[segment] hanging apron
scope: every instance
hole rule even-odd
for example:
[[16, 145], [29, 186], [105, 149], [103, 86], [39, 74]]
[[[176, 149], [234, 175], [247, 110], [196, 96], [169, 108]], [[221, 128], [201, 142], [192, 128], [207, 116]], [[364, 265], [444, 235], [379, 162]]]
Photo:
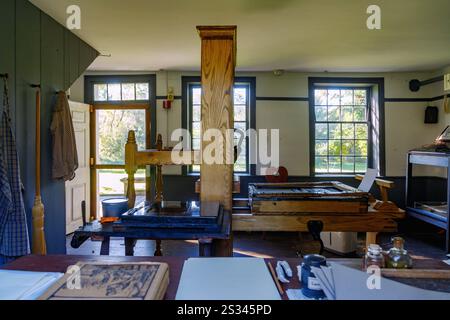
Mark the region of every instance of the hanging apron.
[[7, 261], [30, 253], [30, 248], [26, 216], [23, 199], [18, 156], [15, 139], [11, 123], [9, 104], [7, 80], [4, 78], [3, 109], [0, 115], [0, 213], [0, 260]]

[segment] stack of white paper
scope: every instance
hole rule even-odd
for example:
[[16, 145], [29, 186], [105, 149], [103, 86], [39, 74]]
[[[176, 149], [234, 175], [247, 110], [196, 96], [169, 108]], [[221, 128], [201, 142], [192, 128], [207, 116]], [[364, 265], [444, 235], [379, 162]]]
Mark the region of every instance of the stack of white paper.
[[52, 285], [64, 275], [61, 273], [48, 273], [34, 272], [16, 271], [0, 270], [0, 300], [35, 300], [45, 292]]
[[373, 275], [335, 263], [330, 263], [328, 267], [314, 268], [313, 266], [312, 271], [317, 278], [328, 300], [450, 300], [450, 294], [425, 290], [402, 284], [382, 277], [377, 279]]
[[278, 292], [273, 279], [263, 259], [245, 258], [194, 258], [186, 261], [184, 265], [178, 290], [176, 300], [280, 300], [281, 298]]

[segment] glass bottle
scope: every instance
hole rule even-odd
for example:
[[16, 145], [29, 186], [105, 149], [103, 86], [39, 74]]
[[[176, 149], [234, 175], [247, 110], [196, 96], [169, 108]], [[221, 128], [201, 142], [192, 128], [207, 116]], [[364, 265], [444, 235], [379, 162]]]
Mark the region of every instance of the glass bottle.
[[384, 268], [385, 266], [385, 260], [382, 249], [379, 245], [373, 244], [371, 244], [368, 249], [366, 256], [365, 255], [364, 268], [366, 269], [372, 266], [376, 266], [380, 268]]
[[411, 257], [408, 253], [404, 248], [404, 244], [405, 242], [403, 238], [399, 237], [396, 237], [392, 239], [393, 244], [393, 248], [388, 251], [387, 260], [387, 267], [397, 269], [407, 269], [412, 268], [413, 262]]

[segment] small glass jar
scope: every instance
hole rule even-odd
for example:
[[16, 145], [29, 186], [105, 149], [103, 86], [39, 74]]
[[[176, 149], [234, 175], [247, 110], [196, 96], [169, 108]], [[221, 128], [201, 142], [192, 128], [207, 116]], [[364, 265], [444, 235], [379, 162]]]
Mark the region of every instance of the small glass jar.
[[374, 266], [381, 268], [385, 268], [385, 260], [382, 249], [379, 245], [373, 244], [371, 244], [368, 249], [364, 262], [364, 268], [366, 271], [369, 267]]
[[404, 248], [405, 240], [400, 237], [396, 237], [392, 239], [393, 244], [393, 248], [388, 251], [387, 260], [387, 267], [397, 269], [407, 269], [412, 268], [413, 264], [412, 258]]

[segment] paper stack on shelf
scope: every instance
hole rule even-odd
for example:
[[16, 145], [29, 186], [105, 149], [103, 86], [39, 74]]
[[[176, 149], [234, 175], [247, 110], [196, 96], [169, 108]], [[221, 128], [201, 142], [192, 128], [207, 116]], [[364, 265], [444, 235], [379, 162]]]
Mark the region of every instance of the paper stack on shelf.
[[[450, 300], [450, 294], [441, 292], [430, 291], [410, 286], [381, 277], [378, 282], [379, 286], [375, 285], [373, 275], [335, 263], [329, 263], [328, 267], [324, 267], [318, 268], [312, 267], [312, 271], [317, 278], [328, 300]], [[302, 295], [291, 293], [292, 297], [301, 299]]]
[[0, 300], [36, 300], [41, 295], [58, 280], [64, 275], [61, 273], [50, 273], [34, 272], [16, 271], [0, 270]]

